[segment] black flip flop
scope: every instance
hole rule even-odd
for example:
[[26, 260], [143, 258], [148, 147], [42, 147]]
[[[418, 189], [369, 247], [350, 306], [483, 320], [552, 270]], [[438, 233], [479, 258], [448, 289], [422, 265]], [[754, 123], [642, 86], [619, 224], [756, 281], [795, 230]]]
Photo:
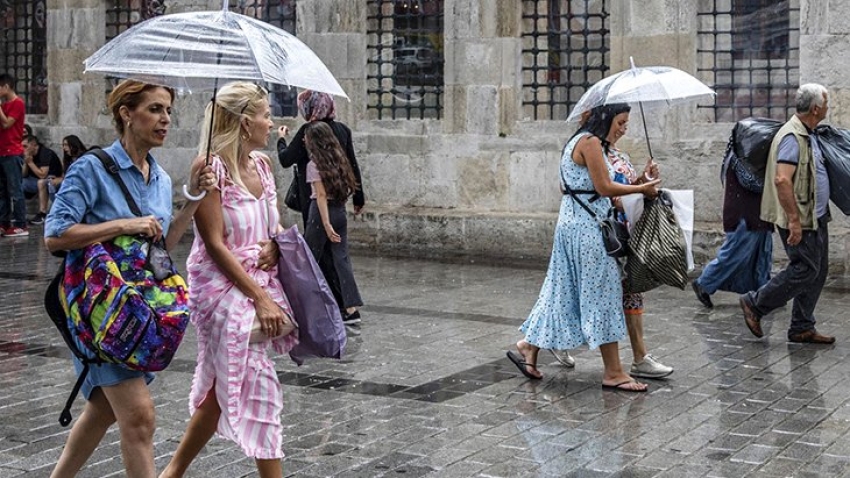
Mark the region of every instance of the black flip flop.
[[605, 390], [618, 391], [633, 393], [644, 393], [648, 392], [648, 387], [642, 390], [639, 389], [621, 388], [625, 385], [632, 383], [637, 383], [634, 379], [628, 380], [612, 385], [602, 384], [602, 388]]
[[530, 379], [539, 380], [543, 377], [534, 376], [528, 371], [526, 367], [529, 366], [536, 369], [537, 368], [533, 364], [529, 364], [523, 361], [523, 357], [512, 351], [507, 351], [506, 355], [509, 360], [514, 363], [523, 375]]

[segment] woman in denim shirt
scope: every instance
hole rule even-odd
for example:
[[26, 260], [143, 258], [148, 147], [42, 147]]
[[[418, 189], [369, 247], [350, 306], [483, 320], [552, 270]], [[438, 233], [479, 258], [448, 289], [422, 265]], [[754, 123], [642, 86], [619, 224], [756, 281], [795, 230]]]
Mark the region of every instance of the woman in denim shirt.
[[[176, 215], [172, 217], [172, 184], [170, 178], [149, 153], [152, 148], [162, 146], [169, 130], [173, 90], [126, 79], [109, 96], [108, 103], [119, 138], [105, 150], [119, 167], [119, 174], [144, 216], [138, 218], [131, 211], [118, 184], [94, 155], [83, 155], [67, 170], [62, 186], [46, 219], [45, 244], [51, 252], [80, 249], [97, 242], [108, 241], [120, 235], [139, 235], [158, 239], [164, 237], [167, 250], [172, 249], [186, 230], [197, 207], [197, 201], [188, 201]], [[154, 406], [147, 386], [154, 374], [130, 370], [118, 364], [103, 364], [90, 369], [81, 390], [87, 401], [82, 413], [72, 428], [60, 458], [51, 477], [74, 477], [92, 454], [110, 426], [118, 422], [122, 455], [128, 477], [154, 477], [153, 436], [155, 427]], [[213, 187], [216, 175], [199, 157], [191, 166], [190, 189], [195, 194]], [[82, 369], [82, 365], [75, 357], [74, 363], [78, 375]]]

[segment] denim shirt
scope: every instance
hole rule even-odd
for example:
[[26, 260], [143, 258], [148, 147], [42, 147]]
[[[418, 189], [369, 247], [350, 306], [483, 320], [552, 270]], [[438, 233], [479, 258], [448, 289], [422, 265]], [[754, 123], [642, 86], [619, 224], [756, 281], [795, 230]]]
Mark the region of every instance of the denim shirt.
[[[134, 217], [118, 184], [105, 168], [97, 157], [91, 154], [85, 154], [76, 160], [67, 171], [59, 191], [46, 219], [44, 237], [59, 237], [70, 227], [78, 223], [97, 224], [114, 220]], [[172, 186], [171, 179], [149, 153], [147, 159], [150, 166], [149, 182], [145, 184], [142, 173], [136, 168], [118, 140], [104, 150], [111, 156], [118, 166], [119, 174], [143, 215], [152, 215], [159, 220], [163, 228], [163, 235], [167, 234], [172, 214]]]

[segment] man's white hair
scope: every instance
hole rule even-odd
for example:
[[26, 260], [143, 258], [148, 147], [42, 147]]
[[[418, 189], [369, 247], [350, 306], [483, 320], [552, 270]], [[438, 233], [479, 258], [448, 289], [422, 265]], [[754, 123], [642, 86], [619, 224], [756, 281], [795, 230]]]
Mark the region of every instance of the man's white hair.
[[824, 96], [827, 95], [827, 89], [822, 85], [814, 83], [809, 83], [800, 86], [796, 95], [796, 111], [799, 113], [809, 113], [814, 106], [822, 107], [824, 103]]

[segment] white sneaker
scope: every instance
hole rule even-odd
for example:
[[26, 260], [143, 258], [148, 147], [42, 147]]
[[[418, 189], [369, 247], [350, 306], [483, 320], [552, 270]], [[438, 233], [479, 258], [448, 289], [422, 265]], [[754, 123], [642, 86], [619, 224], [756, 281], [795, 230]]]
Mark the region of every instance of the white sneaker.
[[562, 351], [558, 350], [550, 350], [550, 351], [557, 361], [562, 365], [566, 367], [571, 368], [575, 367], [575, 359], [566, 350]]
[[673, 373], [673, 368], [660, 363], [654, 359], [651, 355], [647, 354], [642, 361], [633, 363], [630, 370], [630, 375], [643, 378], [663, 378]]

